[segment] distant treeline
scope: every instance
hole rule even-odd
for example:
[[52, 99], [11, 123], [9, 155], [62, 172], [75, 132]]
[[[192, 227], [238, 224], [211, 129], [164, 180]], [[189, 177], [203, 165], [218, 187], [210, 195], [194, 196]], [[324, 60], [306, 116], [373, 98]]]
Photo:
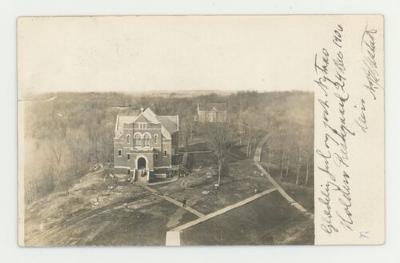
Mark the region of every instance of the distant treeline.
[[[266, 166], [280, 167], [279, 172], [285, 170], [288, 162], [289, 170], [301, 165], [303, 171], [307, 165], [311, 170], [313, 158], [313, 93], [294, 91], [290, 92], [239, 92], [228, 95], [218, 93], [189, 97], [180, 96], [178, 92], [167, 96], [142, 96], [120, 93], [64, 93], [42, 94], [25, 103], [24, 116], [25, 146], [24, 157], [25, 199], [29, 203], [54, 191], [64, 191], [89, 170], [96, 163], [113, 164], [113, 140], [116, 115], [130, 109], [137, 109], [149, 107], [158, 115], [180, 115], [180, 140], [182, 147], [191, 143], [196, 135], [197, 125], [194, 120], [198, 103], [223, 102], [227, 104], [229, 120], [235, 136], [235, 142], [250, 158], [258, 140], [267, 134], [271, 135], [266, 147], [268, 153], [262, 155]], [[312, 181], [312, 172], [308, 171], [308, 183]]]

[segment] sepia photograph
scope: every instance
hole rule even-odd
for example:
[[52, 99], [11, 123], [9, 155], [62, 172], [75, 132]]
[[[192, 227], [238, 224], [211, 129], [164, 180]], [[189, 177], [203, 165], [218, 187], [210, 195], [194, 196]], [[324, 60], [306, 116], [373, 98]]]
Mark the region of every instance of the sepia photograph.
[[[314, 96], [312, 89], [300, 86], [278, 88], [263, 76], [263, 62], [242, 61], [237, 68], [227, 70], [229, 60], [258, 56], [265, 47], [253, 41], [260, 28], [250, 29], [260, 18], [191, 17], [185, 25], [181, 17], [125, 17], [19, 18], [20, 96], [20, 127], [23, 183], [23, 234], [21, 244], [28, 246], [128, 246], [253, 245], [314, 244], [314, 159], [313, 155], [314, 125]], [[232, 86], [223, 78], [241, 68], [245, 70], [238, 83], [234, 76]], [[250, 35], [243, 41], [228, 37], [236, 32], [235, 25], [243, 25], [237, 33]], [[161, 33], [165, 43], [160, 45], [151, 35]], [[223, 22], [213, 30], [205, 30], [211, 23]], [[169, 49], [177, 43], [190, 51]], [[118, 33], [112, 32], [118, 24], [124, 27]], [[40, 45], [45, 41], [51, 42], [48, 49]], [[252, 70], [262, 78], [254, 81]], [[243, 52], [252, 46], [258, 50]], [[221, 35], [223, 30], [229, 30], [226, 36]], [[137, 65], [143, 68], [128, 71]], [[203, 57], [202, 52], [212, 53]], [[204, 68], [211, 61], [211, 68]], [[128, 29], [131, 24], [136, 30]], [[156, 69], [147, 68], [153, 64]]]
[[384, 240], [384, 206], [383, 17], [378, 15], [362, 16], [88, 16], [66, 17], [19, 17], [17, 23], [18, 108], [18, 245], [29, 247], [99, 246], [162, 246], [382, 244]]
[[25, 102], [24, 123], [25, 134], [24, 147], [25, 241], [26, 246], [101, 245], [216, 245], [313, 244], [313, 94], [308, 92], [257, 92], [241, 91], [227, 94], [190, 91], [183, 93], [173, 93], [146, 95], [133, 95], [118, 93], [63, 93], [41, 94]]

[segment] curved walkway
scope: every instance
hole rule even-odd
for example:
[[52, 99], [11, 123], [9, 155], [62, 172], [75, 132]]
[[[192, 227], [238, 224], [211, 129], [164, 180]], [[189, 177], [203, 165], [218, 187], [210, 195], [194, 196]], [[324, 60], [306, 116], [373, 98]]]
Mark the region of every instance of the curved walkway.
[[314, 215], [306, 210], [306, 209], [286, 193], [286, 192], [260, 164], [261, 160], [261, 156], [262, 148], [267, 141], [269, 137], [269, 135], [267, 135], [259, 142], [256, 148], [253, 160], [254, 160], [255, 164], [259, 169], [274, 186], [279, 192], [289, 203], [291, 205], [307, 216], [312, 219], [314, 218]]

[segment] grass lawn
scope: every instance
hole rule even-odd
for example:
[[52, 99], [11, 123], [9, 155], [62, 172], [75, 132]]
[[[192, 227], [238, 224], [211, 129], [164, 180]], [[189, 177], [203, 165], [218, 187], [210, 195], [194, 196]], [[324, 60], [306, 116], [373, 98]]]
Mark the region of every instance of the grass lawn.
[[288, 194], [306, 209], [311, 213], [314, 213], [314, 191], [313, 187], [300, 185], [286, 181], [286, 178], [283, 179], [285, 180], [281, 180], [280, 175], [277, 170], [271, 170], [270, 173], [277, 182]]
[[308, 187], [300, 186], [292, 183], [282, 182], [278, 181], [278, 182], [287, 193], [311, 213], [314, 213], [314, 192], [312, 188]]
[[181, 234], [181, 245], [256, 245], [289, 244], [314, 244], [314, 225], [312, 220], [304, 216], [296, 209], [288, 204], [277, 191], [276, 191], [238, 208], [229, 211], [185, 230]]
[[229, 175], [223, 177], [221, 186], [217, 191], [214, 186], [218, 179], [217, 177], [216, 166], [206, 167], [194, 169], [190, 176], [181, 179], [173, 183], [165, 185], [154, 186], [158, 191], [175, 199], [181, 201], [186, 199], [187, 205], [192, 207], [202, 213], [207, 214], [247, 198], [259, 192], [272, 188], [272, 186], [268, 180], [262, 176], [252, 160], [240, 160], [229, 164]]
[[288, 175], [286, 177], [286, 169], [283, 170], [283, 179], [281, 176], [279, 164], [281, 160], [280, 161], [280, 156], [275, 155], [273, 163], [267, 161], [267, 149], [264, 144], [264, 146], [262, 149], [261, 159], [265, 162], [261, 162], [262, 165], [288, 194], [306, 209], [311, 213], [314, 213], [314, 199], [313, 176], [313, 168], [311, 163], [310, 170], [310, 178], [307, 186], [304, 185], [305, 169], [304, 165], [300, 171], [300, 184], [296, 186], [295, 181], [297, 168], [294, 162], [288, 171]]

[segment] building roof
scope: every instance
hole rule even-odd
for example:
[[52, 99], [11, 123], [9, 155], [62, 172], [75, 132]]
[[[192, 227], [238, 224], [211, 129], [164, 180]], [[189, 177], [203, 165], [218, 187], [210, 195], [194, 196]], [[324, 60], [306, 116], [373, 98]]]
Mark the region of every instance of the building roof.
[[136, 116], [130, 116], [118, 115], [117, 118], [115, 130], [116, 132], [118, 131], [122, 131], [124, 124], [127, 124], [135, 122]]
[[133, 115], [118, 115], [117, 117], [115, 129], [115, 137], [119, 137], [123, 132], [123, 128], [124, 124], [131, 124], [133, 125], [140, 116], [144, 117], [148, 121], [155, 124], [160, 124], [161, 122], [162, 130], [161, 128], [162, 135], [168, 139], [170, 139], [172, 134], [179, 130], [179, 115], [169, 116], [158, 116], [149, 108], [146, 109], [135, 116]]
[[198, 110], [203, 111], [226, 111], [227, 108], [226, 103], [207, 103], [205, 104], [198, 104]]
[[176, 116], [158, 116], [158, 118], [162, 125], [172, 134], [175, 132], [177, 132], [179, 129], [179, 119], [178, 115], [174, 115]]
[[141, 115], [146, 118], [146, 119], [152, 123], [157, 124], [161, 123], [160, 122], [158, 119], [156, 114], [149, 108], [148, 108], [142, 112], [138, 117]]

